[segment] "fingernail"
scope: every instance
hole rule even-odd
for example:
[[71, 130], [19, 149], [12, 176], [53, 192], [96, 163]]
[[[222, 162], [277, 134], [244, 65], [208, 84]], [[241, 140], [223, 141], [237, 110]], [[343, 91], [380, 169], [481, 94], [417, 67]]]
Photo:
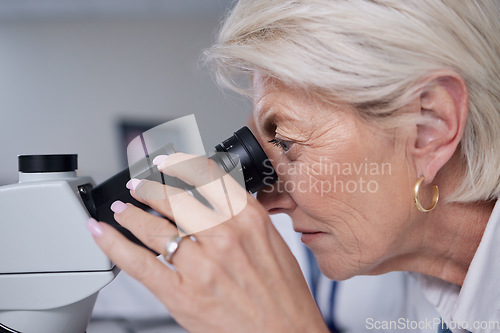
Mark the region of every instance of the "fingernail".
[[101, 226], [95, 219], [91, 218], [89, 218], [86, 223], [86, 226], [87, 228], [94, 237], [101, 237], [103, 234], [103, 230]]
[[153, 160], [153, 164], [157, 165], [158, 166], [162, 164], [163, 164], [163, 163], [168, 157], [168, 155], [160, 155], [156, 156]]
[[127, 205], [121, 201], [115, 201], [110, 207], [113, 212], [119, 214], [123, 212], [123, 211], [127, 209]]
[[130, 190], [135, 190], [140, 182], [142, 181], [138, 179], [133, 178], [135, 179], [133, 179], [129, 180], [126, 185], [126, 187]]

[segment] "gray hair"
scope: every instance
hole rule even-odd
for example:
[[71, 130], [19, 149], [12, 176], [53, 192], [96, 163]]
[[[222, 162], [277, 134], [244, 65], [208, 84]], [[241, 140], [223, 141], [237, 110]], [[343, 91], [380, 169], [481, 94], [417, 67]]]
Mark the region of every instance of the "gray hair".
[[464, 134], [460, 145], [465, 171], [461, 184], [448, 200], [459, 202], [494, 199], [500, 196], [500, 1], [491, 0], [290, 0], [240, 0], [227, 17], [218, 37], [217, 44], [206, 52], [207, 60], [213, 62], [217, 79], [222, 85], [238, 89], [234, 82], [235, 73], [260, 71], [288, 85], [306, 89], [327, 102], [351, 104], [363, 117], [377, 121], [394, 118], [419, 90], [418, 82], [431, 72], [445, 68], [454, 70], [464, 78], [469, 92], [469, 113]]

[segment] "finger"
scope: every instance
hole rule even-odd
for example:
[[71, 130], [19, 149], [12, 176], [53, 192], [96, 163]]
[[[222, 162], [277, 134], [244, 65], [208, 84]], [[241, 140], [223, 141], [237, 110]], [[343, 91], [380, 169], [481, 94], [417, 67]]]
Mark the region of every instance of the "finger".
[[105, 223], [96, 222], [93, 218], [87, 222], [87, 227], [92, 233], [97, 244], [108, 257], [119, 267], [137, 280], [142, 283], [156, 295], [173, 294], [179, 287], [181, 277], [162, 263], [148, 250], [129, 241], [115, 229]]
[[162, 163], [157, 165], [160, 171], [170, 176], [178, 178], [188, 184], [196, 187], [204, 185], [209, 183], [224, 176], [227, 173], [222, 169], [213, 161], [204, 156], [199, 156], [181, 153], [176, 153], [168, 156], [164, 155], [160, 156], [162, 158], [155, 159], [154, 163]]
[[[138, 200], [146, 204], [164, 216], [175, 221], [182, 234], [192, 234], [210, 228], [230, 219], [233, 216], [229, 210], [216, 213], [200, 202], [187, 192], [174, 187], [147, 180], [142, 180], [135, 190], [131, 191], [132, 196]], [[162, 198], [153, 194], [167, 192], [167, 198]]]
[[159, 170], [168, 175], [179, 179], [191, 185], [196, 187], [197, 190], [214, 208], [218, 212], [225, 215], [229, 214], [233, 216], [238, 214], [246, 205], [247, 199], [247, 193], [243, 186], [243, 175], [241, 175], [241, 184], [236, 181], [232, 176], [223, 170], [213, 161], [205, 157], [177, 153], [157, 160], [161, 162], [158, 166]]
[[[112, 204], [112, 210], [115, 212], [114, 217], [118, 223], [129, 230], [140, 240], [149, 247], [159, 253], [165, 254], [165, 250], [167, 243], [180, 234], [177, 228], [167, 220], [144, 211], [130, 204], [125, 204], [119, 201]], [[185, 265], [190, 265], [190, 258], [202, 256], [201, 246], [187, 237], [182, 243], [182, 249], [177, 250], [171, 261], [181, 272], [185, 267]]]
[[[177, 203], [181, 200], [188, 199], [187, 195], [192, 196], [183, 189], [162, 184], [158, 182], [145, 179], [137, 182], [135, 188], [131, 193], [136, 199], [146, 204], [163, 215], [168, 217], [172, 217], [172, 209], [171, 202]], [[213, 182], [197, 189], [200, 194], [207, 193], [211, 193], [210, 197], [214, 198], [210, 203], [217, 213], [223, 216], [234, 216], [244, 207], [235, 204], [243, 200], [234, 200], [238, 195], [226, 188], [224, 183], [220, 179]], [[200, 208], [205, 214], [209, 209], [203, 209], [200, 204]], [[225, 177], [231, 177], [226, 175]]]
[[153, 215], [142, 210], [131, 204], [126, 204], [120, 201], [115, 201], [111, 206], [111, 210], [115, 213], [114, 216], [115, 220], [121, 225], [130, 231], [143, 243], [158, 253], [163, 253], [164, 247], [166, 240], [171, 238], [179, 234], [177, 228], [167, 220], [158, 216]]

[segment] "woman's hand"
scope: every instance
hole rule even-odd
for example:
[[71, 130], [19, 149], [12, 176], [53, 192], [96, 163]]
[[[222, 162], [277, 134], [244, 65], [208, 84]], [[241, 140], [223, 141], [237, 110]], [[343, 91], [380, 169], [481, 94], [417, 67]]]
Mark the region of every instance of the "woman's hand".
[[[326, 326], [305, 282], [296, 260], [272, 224], [265, 209], [233, 179], [227, 175], [223, 176], [225, 189], [221, 192], [221, 172], [217, 165], [208, 159], [178, 153], [165, 158], [158, 167], [162, 172], [195, 186], [214, 209], [210, 209], [185, 191], [155, 182], [143, 180], [130, 191], [134, 197], [175, 222], [186, 232], [195, 231], [196, 240], [187, 237], [180, 244], [172, 259], [173, 269], [164, 264], [149, 251], [129, 241], [113, 228], [104, 223], [89, 222], [96, 242], [115, 264], [146, 286], [160, 299], [180, 325], [193, 332], [328, 332]], [[149, 247], [159, 253], [164, 253], [166, 243], [179, 233], [178, 229], [166, 219], [150, 214], [130, 204], [115, 202], [113, 206], [116, 220]], [[207, 184], [207, 176], [215, 180]]]

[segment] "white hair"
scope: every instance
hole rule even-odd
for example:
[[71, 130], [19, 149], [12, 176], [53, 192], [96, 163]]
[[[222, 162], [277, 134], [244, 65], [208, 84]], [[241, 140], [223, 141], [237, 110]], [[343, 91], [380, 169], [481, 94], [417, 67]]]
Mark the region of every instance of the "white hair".
[[364, 117], [377, 121], [394, 118], [420, 88], [417, 82], [433, 71], [445, 68], [454, 70], [464, 78], [469, 92], [469, 113], [464, 134], [460, 145], [465, 171], [461, 184], [449, 200], [459, 202], [494, 199], [500, 196], [500, 1], [494, 0], [244, 0], [240, 0], [227, 17], [219, 35], [217, 44], [206, 52], [207, 59], [215, 64], [217, 80], [235, 89], [234, 73], [261, 71], [293, 87], [303, 88], [332, 103], [349, 103]]

